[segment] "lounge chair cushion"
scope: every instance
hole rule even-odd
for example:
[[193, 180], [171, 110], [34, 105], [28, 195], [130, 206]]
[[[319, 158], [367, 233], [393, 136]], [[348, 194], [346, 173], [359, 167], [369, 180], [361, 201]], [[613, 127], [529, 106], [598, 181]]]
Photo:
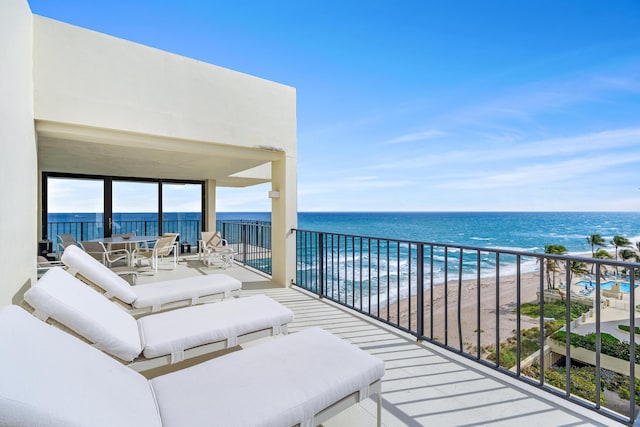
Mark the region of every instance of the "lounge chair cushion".
[[229, 300], [213, 304], [203, 304], [143, 317], [138, 319], [140, 334], [144, 349], [143, 353], [145, 357], [152, 358], [170, 354], [177, 361], [181, 360], [181, 352], [190, 348], [227, 339], [227, 347], [237, 345], [237, 338], [241, 335], [260, 330], [270, 328], [274, 328], [274, 334], [280, 333], [282, 327], [292, 321], [294, 316], [292, 311], [263, 294], [249, 297]]
[[225, 274], [214, 274], [157, 282], [141, 285], [132, 286], [122, 278], [76, 246], [66, 248], [61, 259], [68, 267], [104, 290], [107, 296], [115, 298], [138, 309], [151, 308], [151, 311], [160, 311], [163, 305], [180, 301], [190, 301], [194, 304], [198, 303], [200, 298], [220, 294], [227, 298], [231, 292], [241, 290], [242, 282]]
[[[363, 397], [368, 396], [368, 386], [384, 374], [383, 362], [354, 346], [318, 328], [311, 328], [302, 332], [272, 339], [262, 344], [223, 356], [186, 369], [154, 378], [151, 382], [157, 400], [164, 426], [183, 426], [188, 418], [190, 425], [250, 426], [291, 426], [299, 423], [303, 426], [313, 425], [313, 415], [347, 395], [357, 391], [363, 391]], [[212, 408], [213, 401], [217, 409]]]
[[170, 280], [140, 285], [131, 288], [136, 293], [136, 298], [133, 302], [134, 308], [155, 307], [159, 307], [170, 302], [195, 299], [197, 303], [198, 298], [214, 294], [223, 294], [225, 298], [229, 297], [231, 292], [241, 289], [242, 283], [238, 280], [225, 274], [211, 274], [180, 279]]
[[[303, 426], [315, 425], [313, 415], [354, 391], [363, 391], [362, 398], [368, 397], [368, 386], [384, 375], [384, 365], [382, 361], [319, 328], [311, 328], [304, 331], [283, 337], [196, 365], [188, 369], [157, 377], [151, 381], [164, 426], [182, 426], [187, 418], [195, 425], [214, 424], [224, 426], [291, 426], [299, 423]], [[224, 410], [211, 411], [211, 402], [215, 402], [215, 406]], [[195, 382], [199, 386], [191, 387]]]
[[60, 268], [52, 268], [44, 274], [36, 284], [25, 293], [24, 300], [36, 310], [36, 316], [44, 319], [49, 317], [64, 325], [93, 343], [96, 347], [125, 361], [131, 361], [141, 353], [142, 349], [136, 320], [130, 315], [108, 300], [102, 295], [78, 280]]
[[161, 426], [161, 422], [153, 395], [150, 391], [149, 383], [143, 376], [76, 338], [38, 320], [17, 306], [8, 306], [0, 309], [0, 418], [0, 425], [83, 426]]
[[132, 304], [137, 297], [131, 286], [128, 282], [95, 259], [90, 255], [77, 246], [69, 246], [65, 250], [61, 258], [62, 262], [71, 269], [77, 271], [87, 279], [104, 289], [106, 293], [128, 304]]

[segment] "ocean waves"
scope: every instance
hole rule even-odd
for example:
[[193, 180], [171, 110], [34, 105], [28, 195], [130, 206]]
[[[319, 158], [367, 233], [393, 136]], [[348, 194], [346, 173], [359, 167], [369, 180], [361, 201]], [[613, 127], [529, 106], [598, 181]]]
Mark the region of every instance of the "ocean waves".
[[[614, 235], [624, 235], [636, 242], [640, 233], [640, 215], [629, 213], [421, 213], [392, 214], [392, 219], [385, 213], [360, 215], [356, 213], [340, 213], [335, 216], [328, 214], [300, 214], [300, 228], [304, 230], [305, 222], [311, 218], [315, 231], [323, 231], [322, 253], [318, 253], [318, 247], [311, 238], [307, 247], [298, 246], [298, 274], [321, 281], [324, 291], [340, 301], [354, 303], [356, 307], [366, 311], [372, 305], [395, 302], [446, 281], [473, 280], [533, 272], [539, 269], [538, 257], [533, 256], [518, 256], [504, 252], [543, 253], [546, 245], [557, 244], [565, 246], [569, 253], [590, 256], [591, 250], [585, 237], [599, 232], [598, 221], [608, 221], [606, 230], [613, 234], [602, 237], [608, 240]], [[350, 234], [340, 236], [343, 221]], [[329, 218], [330, 227], [325, 228], [320, 218]], [[461, 249], [454, 246], [471, 247], [475, 249]], [[422, 266], [418, 267], [418, 259], [423, 259]]]

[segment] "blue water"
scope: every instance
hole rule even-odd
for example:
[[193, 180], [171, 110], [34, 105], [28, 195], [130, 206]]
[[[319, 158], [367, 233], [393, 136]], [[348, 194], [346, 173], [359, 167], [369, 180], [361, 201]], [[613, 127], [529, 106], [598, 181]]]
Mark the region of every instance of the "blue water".
[[[620, 291], [625, 293], [629, 293], [630, 289], [630, 283], [624, 282], [620, 282]], [[600, 284], [602, 290], [610, 290], [612, 286], [615, 282], [613, 281], [607, 281], [609, 282], [604, 282]], [[588, 287], [591, 286], [595, 286], [595, 282], [580, 281], [576, 283], [576, 285]], [[638, 285], [635, 285], [634, 288], [638, 288]]]
[[298, 213], [299, 228], [316, 231], [326, 231], [379, 237], [495, 248], [543, 252], [545, 245], [555, 244], [564, 245], [571, 254], [590, 253], [591, 249], [587, 242], [586, 237], [592, 234], [601, 234], [608, 243], [614, 235], [622, 235], [633, 241], [640, 240], [640, 213], [600, 213], [554, 212], [543, 213], [461, 212], [450, 213], [437, 212], [435, 213]]
[[[565, 246], [569, 254], [590, 256], [591, 248], [587, 242], [587, 235], [600, 234], [608, 243], [614, 235], [623, 235], [633, 242], [640, 240], [640, 213], [578, 213], [574, 212], [532, 213], [491, 212], [383, 213], [313, 213], [303, 212], [298, 214], [298, 230], [319, 231], [403, 240], [451, 244], [485, 248], [518, 250], [543, 253], [545, 245], [557, 244]], [[399, 277], [415, 286], [415, 271], [408, 268], [409, 264], [415, 265], [415, 252], [410, 260], [404, 247], [400, 259], [381, 260], [379, 266], [377, 259], [362, 259], [370, 265], [374, 275], [377, 270], [388, 272], [391, 281]], [[348, 251], [345, 244], [338, 255], [338, 270], [345, 272], [344, 277], [349, 278], [355, 272], [359, 281], [372, 282], [372, 288], [376, 287], [377, 276], [369, 278], [369, 270], [362, 271], [358, 268], [361, 260]], [[454, 274], [457, 267], [457, 253], [448, 253], [449, 265], [444, 266], [444, 250], [440, 246], [432, 253], [436, 264], [433, 274], [435, 283], [443, 282], [445, 269]], [[217, 220], [270, 220], [270, 213], [254, 213], [226, 212], [217, 214]], [[77, 213], [73, 214], [49, 214], [49, 221], [102, 221], [102, 215], [94, 214]], [[128, 213], [114, 216], [114, 230], [118, 229], [118, 221], [153, 221], [158, 219], [154, 213]], [[200, 219], [200, 213], [163, 213], [164, 221]], [[500, 260], [501, 274], [512, 274], [515, 270], [515, 257], [502, 256]], [[490, 254], [481, 254], [481, 267], [493, 275], [496, 259]], [[475, 277], [475, 261], [471, 255], [464, 260], [463, 277], [469, 278]], [[196, 242], [200, 234], [196, 229], [181, 233], [181, 240]], [[527, 259], [521, 266], [523, 272], [537, 270], [535, 259]], [[396, 300], [416, 291], [408, 286], [396, 295], [392, 293], [391, 298]], [[315, 274], [314, 266], [297, 264], [299, 270]], [[612, 250], [614, 246], [608, 245], [606, 249]]]
[[[298, 228], [304, 230], [321, 231], [417, 241], [445, 243], [480, 247], [544, 252], [544, 245], [557, 244], [565, 246], [570, 254], [587, 254], [592, 251], [585, 238], [592, 234], [601, 234], [608, 243], [614, 235], [622, 235], [634, 242], [640, 239], [640, 213], [566, 212], [537, 212], [533, 213], [515, 212], [450, 212], [416, 213], [412, 212], [382, 213], [318, 213], [300, 212], [298, 216]], [[102, 221], [102, 214], [90, 213], [59, 213], [49, 215], [49, 221]], [[270, 220], [269, 212], [223, 212], [216, 215], [218, 220], [246, 219], [257, 220]], [[156, 213], [114, 213], [115, 231], [119, 221], [146, 220], [157, 220]], [[169, 213], [162, 214], [164, 221], [200, 219], [200, 213]]]

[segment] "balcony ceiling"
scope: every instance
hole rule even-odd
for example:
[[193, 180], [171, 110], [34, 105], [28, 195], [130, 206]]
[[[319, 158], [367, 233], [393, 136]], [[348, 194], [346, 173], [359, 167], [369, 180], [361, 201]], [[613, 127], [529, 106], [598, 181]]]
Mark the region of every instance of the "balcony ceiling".
[[244, 177], [243, 172], [280, 158], [284, 153], [260, 147], [252, 148], [123, 132], [39, 122], [35, 124], [38, 137], [38, 160], [40, 170], [48, 172], [167, 179], [198, 180], [215, 179], [218, 186], [241, 187], [254, 185], [270, 181], [270, 176], [258, 176], [254, 173]]

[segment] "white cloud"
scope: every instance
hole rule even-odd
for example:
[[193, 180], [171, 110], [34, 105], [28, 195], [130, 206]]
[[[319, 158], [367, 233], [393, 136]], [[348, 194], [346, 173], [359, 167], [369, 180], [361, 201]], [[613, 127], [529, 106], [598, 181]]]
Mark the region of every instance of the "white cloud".
[[[559, 185], [578, 179], [585, 178], [585, 185], [589, 177], [596, 177], [599, 173], [601, 177], [608, 176], [608, 172], [612, 172], [626, 165], [636, 165], [640, 160], [640, 153], [635, 153], [631, 155], [620, 156], [616, 155], [603, 155], [596, 159], [586, 156], [569, 160], [531, 164], [515, 168], [507, 166], [503, 169], [490, 171], [483, 173], [476, 173], [458, 180], [454, 179], [450, 180], [442, 186], [446, 188], [462, 190], [483, 190], [501, 188], [527, 188], [554, 183]], [[585, 194], [589, 194], [589, 187], [583, 186]]]
[[373, 176], [354, 176], [352, 177], [336, 178], [332, 180], [310, 182], [304, 183], [300, 183], [298, 190], [298, 194], [302, 196], [306, 196], [324, 194], [342, 194], [346, 191], [353, 192], [376, 189], [405, 187], [415, 184], [411, 180], [390, 180], [383, 177]]
[[271, 199], [268, 198], [268, 192], [271, 188], [271, 184], [262, 184], [256, 186], [244, 188], [218, 188], [216, 192], [216, 207], [218, 212], [267, 212], [271, 211]]
[[447, 134], [447, 133], [442, 131], [436, 130], [428, 130], [422, 132], [407, 134], [396, 137], [383, 142], [383, 144], [398, 144], [402, 143], [428, 140], [438, 138]]

